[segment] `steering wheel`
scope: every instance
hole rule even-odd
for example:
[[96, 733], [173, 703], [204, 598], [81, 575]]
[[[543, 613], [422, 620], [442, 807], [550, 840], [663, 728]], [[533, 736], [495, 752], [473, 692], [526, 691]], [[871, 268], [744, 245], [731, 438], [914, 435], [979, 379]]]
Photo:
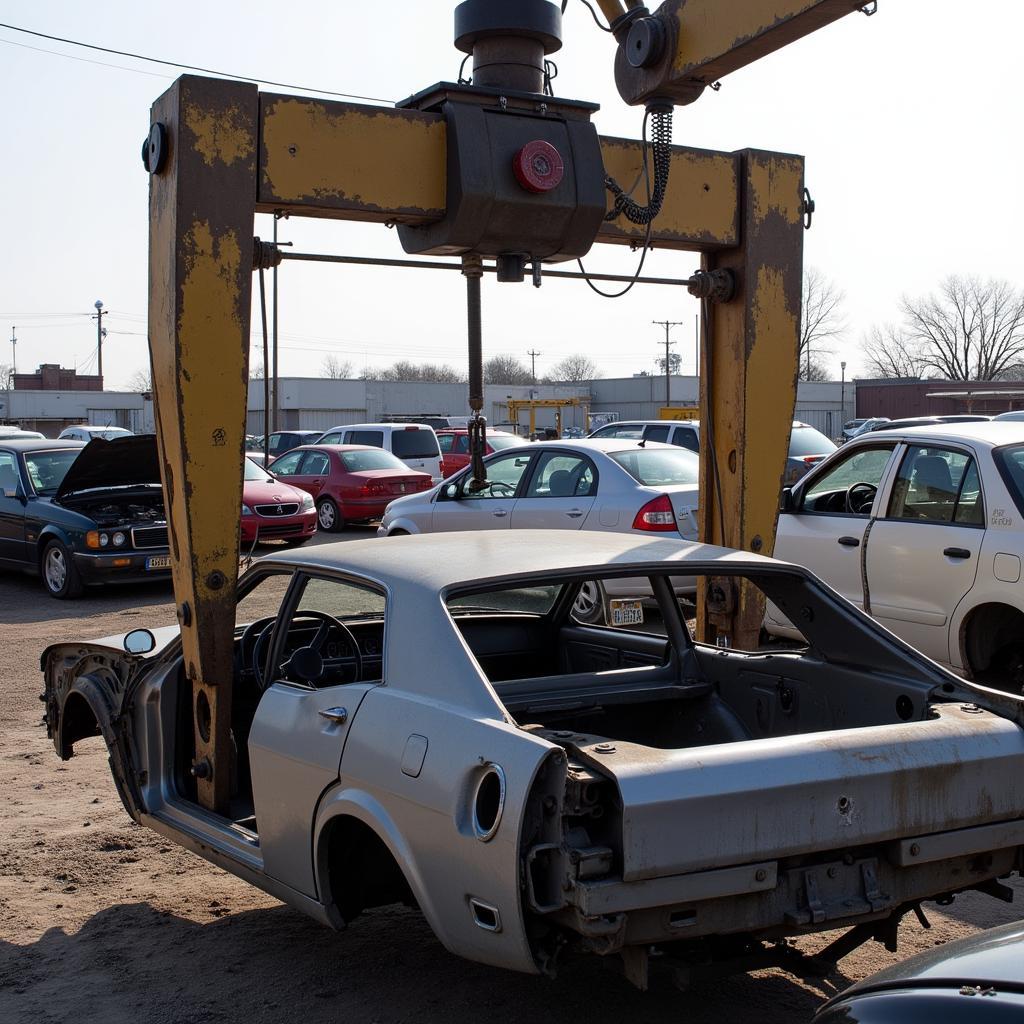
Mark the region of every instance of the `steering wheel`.
[[[859, 514], [869, 513], [878, 489], [876, 485], [866, 482], [855, 482], [847, 488], [845, 496], [845, 510], [850, 513]], [[854, 494], [864, 491], [864, 497], [857, 499]]]
[[[355, 670], [353, 681], [361, 678], [363, 671], [361, 654], [354, 634], [344, 623], [329, 614], [314, 610], [303, 610], [296, 613], [289, 625], [289, 632], [299, 619], [318, 619], [321, 624], [309, 645], [295, 650], [281, 668], [282, 675], [287, 678], [291, 669], [300, 677], [298, 681], [306, 683], [315, 683], [322, 677], [326, 662], [319, 653], [332, 630], [336, 628], [345, 638], [353, 651], [351, 659], [332, 659], [332, 663], [351, 660]], [[251, 669], [259, 692], [264, 691], [269, 684], [263, 673], [262, 663], [265, 657], [265, 651], [277, 620], [272, 618], [259, 621], [264, 624], [252, 649]]]
[[516, 490], [516, 486], [506, 482], [494, 480], [496, 481], [488, 481], [488, 489], [493, 493], [497, 492], [504, 496], [510, 496], [514, 494]]

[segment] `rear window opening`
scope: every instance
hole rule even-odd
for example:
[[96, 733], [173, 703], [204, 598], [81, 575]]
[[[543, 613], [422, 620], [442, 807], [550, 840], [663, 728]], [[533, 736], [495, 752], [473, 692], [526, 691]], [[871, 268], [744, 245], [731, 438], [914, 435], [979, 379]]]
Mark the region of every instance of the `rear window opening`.
[[436, 437], [431, 430], [395, 430], [391, 436], [391, 447], [393, 452], [399, 459], [420, 458], [433, 458], [441, 456]]
[[790, 457], [800, 458], [808, 456], [822, 456], [835, 451], [837, 446], [823, 434], [814, 428], [806, 426], [792, 428], [789, 452]]
[[685, 449], [635, 449], [610, 453], [610, 457], [621, 466], [638, 482], [646, 486], [659, 486], [677, 484], [697, 484], [699, 475], [699, 457], [694, 453]]
[[363, 451], [350, 451], [341, 453], [340, 457], [346, 472], [357, 472], [377, 470], [384, 470], [409, 471], [407, 467], [395, 456], [381, 449]]

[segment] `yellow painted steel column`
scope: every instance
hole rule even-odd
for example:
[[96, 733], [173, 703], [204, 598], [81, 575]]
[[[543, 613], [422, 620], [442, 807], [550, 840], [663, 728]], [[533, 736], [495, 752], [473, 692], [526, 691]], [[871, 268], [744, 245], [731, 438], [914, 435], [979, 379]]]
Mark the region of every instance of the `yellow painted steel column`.
[[175, 595], [187, 678], [192, 688], [195, 731], [194, 771], [200, 804], [224, 812], [231, 794], [233, 759], [230, 729], [234, 623], [247, 392], [254, 211], [256, 198], [258, 101], [257, 86], [185, 75], [154, 103], [151, 118], [165, 129], [167, 156], [150, 183], [149, 338], [159, 450], [169, 530]]
[[[710, 315], [701, 361], [701, 540], [767, 555], [772, 553], [796, 396], [797, 362], [801, 309], [804, 162], [801, 157], [754, 151], [741, 152], [740, 247], [704, 257], [705, 269], [728, 268], [736, 275], [737, 295], [730, 303], [706, 305]], [[733, 647], [756, 649], [764, 611], [762, 598], [750, 587], [734, 593], [725, 580], [710, 579], [698, 592], [698, 633], [706, 642], [726, 641]]]

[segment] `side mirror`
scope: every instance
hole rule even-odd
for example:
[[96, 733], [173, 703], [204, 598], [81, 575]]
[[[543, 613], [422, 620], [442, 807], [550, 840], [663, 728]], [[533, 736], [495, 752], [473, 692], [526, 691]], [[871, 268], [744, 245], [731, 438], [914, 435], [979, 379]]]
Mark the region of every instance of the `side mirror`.
[[3, 491], [3, 496], [7, 498], [19, 500], [23, 505], [27, 504], [27, 496], [20, 480], [12, 487], [5, 487]]
[[443, 489], [443, 495], [446, 500], [456, 500], [459, 496], [459, 485], [456, 483], [449, 483]]
[[792, 487], [787, 486], [782, 489], [780, 497], [779, 510], [782, 513], [793, 513], [796, 509], [796, 500], [795, 500]]
[[127, 633], [123, 640], [123, 648], [127, 653], [139, 655], [150, 653], [156, 646], [155, 636], [150, 630], [143, 628], [138, 628]]

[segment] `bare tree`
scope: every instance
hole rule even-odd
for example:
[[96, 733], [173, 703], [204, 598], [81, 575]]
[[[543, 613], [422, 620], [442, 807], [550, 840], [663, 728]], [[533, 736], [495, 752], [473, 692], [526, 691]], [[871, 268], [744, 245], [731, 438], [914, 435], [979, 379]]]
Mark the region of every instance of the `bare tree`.
[[152, 392], [152, 381], [150, 368], [147, 365], [145, 368], [137, 370], [129, 379], [127, 387], [129, 391], [139, 394], [147, 394]]
[[9, 364], [0, 362], [0, 389], [5, 389], [13, 385], [12, 381], [13, 367]]
[[584, 354], [577, 353], [566, 357], [553, 366], [549, 374], [543, 379], [547, 382], [566, 382], [577, 383], [586, 382], [594, 379], [598, 373], [597, 365]]
[[351, 376], [352, 366], [351, 361], [343, 360], [334, 355], [328, 355], [323, 360], [321, 367], [321, 373], [323, 377], [330, 379], [346, 379]]
[[802, 316], [798, 355], [799, 380], [829, 380], [829, 372], [820, 357], [833, 354], [832, 344], [846, 333], [847, 325], [842, 309], [846, 294], [819, 270], [809, 266], [804, 272], [802, 283]]
[[464, 383], [466, 379], [465, 374], [445, 364], [417, 363], [407, 360], [401, 360], [386, 368], [366, 368], [360, 378], [367, 380], [402, 382], [417, 382]]
[[[668, 356], [668, 372], [671, 374], [679, 374], [682, 364], [682, 356], [676, 352], [670, 352]], [[656, 358], [656, 362], [659, 368], [659, 372], [663, 375], [666, 371], [666, 361], [665, 357]]]
[[506, 355], [499, 355], [486, 360], [483, 365], [483, 370], [485, 383], [492, 384], [521, 385], [528, 385], [532, 383], [532, 377], [530, 369], [514, 356]]
[[887, 379], [902, 378], [920, 379], [925, 369], [925, 362], [916, 343], [899, 327], [892, 324], [873, 327], [862, 343], [865, 364], [870, 376]]
[[951, 275], [942, 282], [937, 294], [914, 300], [904, 297], [901, 302], [907, 334], [917, 348], [925, 368], [934, 371], [937, 376], [952, 380], [997, 380], [1024, 358], [1024, 291], [1014, 288], [1005, 280], [990, 279], [983, 282], [978, 278]]

